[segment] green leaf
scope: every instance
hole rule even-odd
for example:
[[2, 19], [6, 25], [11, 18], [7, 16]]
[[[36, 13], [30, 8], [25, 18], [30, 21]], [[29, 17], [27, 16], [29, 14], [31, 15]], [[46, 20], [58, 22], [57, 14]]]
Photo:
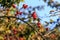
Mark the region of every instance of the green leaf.
[[20, 2], [24, 2], [24, 0], [20, 0]]

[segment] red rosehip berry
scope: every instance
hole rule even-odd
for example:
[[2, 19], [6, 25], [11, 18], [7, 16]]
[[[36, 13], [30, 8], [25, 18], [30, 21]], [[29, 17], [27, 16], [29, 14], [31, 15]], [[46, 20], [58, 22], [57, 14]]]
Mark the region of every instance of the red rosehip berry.
[[48, 31], [48, 28], [46, 28], [46, 31]]
[[16, 11], [16, 14], [19, 14], [19, 11]]
[[13, 33], [16, 34], [17, 34], [18, 30], [17, 32], [17, 29], [13, 29]]
[[22, 12], [16, 11], [15, 17], [16, 16], [19, 14], [22, 15]]
[[37, 17], [36, 12], [33, 12], [32, 15], [33, 19], [36, 19]]
[[4, 37], [4, 40], [8, 39], [6, 38], [8, 37]]
[[26, 9], [28, 6], [29, 5], [23, 4], [23, 8]]
[[14, 4], [11, 5], [13, 6], [11, 7], [16, 8], [16, 5]]
[[11, 38], [10, 36], [9, 40], [13, 40], [12, 36]]
[[19, 40], [24, 40], [24, 38], [20, 37]]
[[16, 17], [19, 13], [17, 10], [15, 15]]
[[50, 36], [53, 40], [54, 38], [55, 40], [56, 36], [55, 34], [51, 34]]
[[19, 12], [20, 15], [22, 15], [22, 12]]
[[7, 11], [10, 11], [9, 7], [8, 9], [7, 7]]
[[38, 28], [40, 28], [41, 23], [39, 21], [37, 24]]
[[15, 34], [17, 34], [16, 30], [14, 33]]

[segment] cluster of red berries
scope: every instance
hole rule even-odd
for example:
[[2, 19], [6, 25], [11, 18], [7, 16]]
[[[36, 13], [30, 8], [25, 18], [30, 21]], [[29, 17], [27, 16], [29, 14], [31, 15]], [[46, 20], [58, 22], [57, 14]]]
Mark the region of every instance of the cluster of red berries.
[[[31, 17], [35, 20], [38, 18], [36, 12], [34, 11], [31, 15]], [[18, 15], [22, 15], [23, 12], [17, 11], [16, 12], [16, 17]], [[28, 7], [28, 5], [27, 4], [23, 4], [22, 8], [27, 9]], [[37, 26], [40, 28], [41, 23], [39, 22], [38, 21]], [[16, 5], [13, 4], [13, 8], [16, 8]]]

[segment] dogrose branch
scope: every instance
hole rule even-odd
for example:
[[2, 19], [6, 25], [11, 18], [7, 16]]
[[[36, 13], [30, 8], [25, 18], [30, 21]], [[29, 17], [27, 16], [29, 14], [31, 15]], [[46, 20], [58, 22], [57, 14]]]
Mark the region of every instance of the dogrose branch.
[[20, 20], [27, 24], [32, 28], [34, 29], [33, 26], [32, 26], [28, 23], [20, 18], [18, 18], [14, 16], [0, 16], [0, 18], [6, 18], [4, 17], [11, 18], [15, 18]]
[[[36, 28], [32, 28], [34, 27], [28, 23], [20, 18], [18, 18], [15, 16], [0, 16], [0, 18], [6, 18], [4, 17], [11, 18], [15, 18], [20, 20], [25, 23], [29, 25], [29, 27], [31, 27], [34, 31], [35, 29]], [[40, 33], [41, 35], [40, 36], [45, 39], [46, 38], [42, 37], [43, 36], [42, 33]]]

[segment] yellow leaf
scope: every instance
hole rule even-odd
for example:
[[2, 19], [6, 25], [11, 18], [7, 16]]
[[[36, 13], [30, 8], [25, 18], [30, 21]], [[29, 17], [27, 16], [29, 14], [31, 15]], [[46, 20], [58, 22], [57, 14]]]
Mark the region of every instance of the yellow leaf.
[[52, 18], [51, 20], [50, 18], [50, 22], [53, 22]]
[[11, 30], [7, 30], [6, 33], [11, 33]]
[[4, 39], [1, 35], [0, 38], [0, 40], [3, 40]]

